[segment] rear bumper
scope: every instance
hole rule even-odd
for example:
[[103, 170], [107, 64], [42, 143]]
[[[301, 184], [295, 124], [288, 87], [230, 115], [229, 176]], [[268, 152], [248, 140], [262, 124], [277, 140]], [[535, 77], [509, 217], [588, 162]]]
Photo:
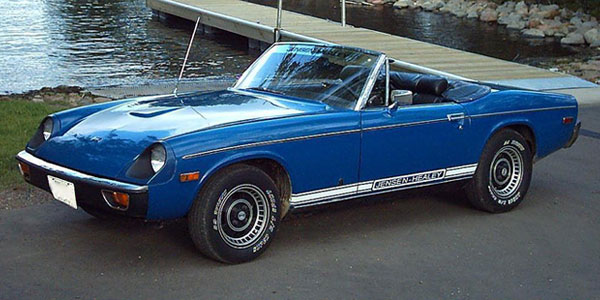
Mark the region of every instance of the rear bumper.
[[[26, 164], [29, 168], [28, 174], [24, 174], [24, 177], [27, 182], [48, 192], [50, 192], [47, 175], [51, 175], [70, 182], [74, 184], [77, 206], [85, 206], [94, 208], [119, 215], [124, 215], [132, 217], [140, 217], [145, 218], [148, 210], [148, 187], [146, 186], [132, 184], [90, 175], [45, 161], [25, 151], [22, 151], [15, 156], [18, 161]], [[130, 198], [129, 207], [125, 210], [112, 209], [102, 195], [102, 190], [107, 190], [116, 192], [127, 193]]]
[[581, 126], [581, 122], [578, 122], [575, 126], [573, 130], [573, 132], [570, 138], [566, 144], [565, 143], [564, 148], [568, 148], [572, 146], [576, 141], [578, 139], [579, 133]]

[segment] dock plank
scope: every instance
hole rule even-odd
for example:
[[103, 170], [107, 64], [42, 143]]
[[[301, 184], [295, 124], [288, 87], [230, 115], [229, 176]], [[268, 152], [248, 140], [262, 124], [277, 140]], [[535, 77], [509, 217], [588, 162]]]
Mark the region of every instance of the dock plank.
[[[294, 12], [283, 10], [282, 15], [282, 25], [284, 32], [291, 33], [294, 38], [307, 41], [314, 40], [364, 48], [382, 52], [395, 59], [441, 72], [481, 81], [499, 81], [524, 79], [572, 77], [568, 75], [468, 52], [363, 28], [349, 26], [343, 27], [338, 23]], [[200, 14], [202, 23], [211, 26], [266, 42], [273, 42], [273, 29], [276, 25], [276, 8], [238, 0], [147, 0], [147, 5], [153, 9], [194, 21]]]

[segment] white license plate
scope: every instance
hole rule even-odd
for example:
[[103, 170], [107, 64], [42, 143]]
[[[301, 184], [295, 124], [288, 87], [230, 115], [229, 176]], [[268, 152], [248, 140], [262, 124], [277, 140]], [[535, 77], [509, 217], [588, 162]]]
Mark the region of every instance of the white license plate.
[[54, 198], [59, 201], [64, 203], [77, 210], [77, 204], [75, 195], [75, 191], [74, 184], [68, 181], [53, 176], [47, 175], [48, 183]]

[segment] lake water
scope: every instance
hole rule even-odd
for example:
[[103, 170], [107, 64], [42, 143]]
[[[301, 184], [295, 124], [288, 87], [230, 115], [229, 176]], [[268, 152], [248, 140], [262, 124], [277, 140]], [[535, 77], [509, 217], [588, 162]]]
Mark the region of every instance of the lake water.
[[[1, 0], [0, 8], [0, 94], [22, 92], [47, 86], [72, 85], [87, 87], [108, 85], [145, 83], [154, 79], [177, 77], [193, 26], [190, 22], [160, 20], [147, 8], [143, 0]], [[541, 57], [571, 55], [573, 51], [551, 40], [523, 40], [519, 34], [498, 26], [444, 15], [384, 7], [373, 8], [358, 6], [348, 6], [348, 23], [421, 40], [510, 60]], [[185, 77], [221, 76], [233, 76], [242, 72], [257, 56], [247, 54], [247, 43], [245, 39], [231, 34], [219, 33], [209, 36], [197, 37]], [[284, 0], [284, 8], [333, 20], [339, 20], [339, 5], [337, 0]], [[276, 1], [251, 0], [256, 3], [275, 5]]]

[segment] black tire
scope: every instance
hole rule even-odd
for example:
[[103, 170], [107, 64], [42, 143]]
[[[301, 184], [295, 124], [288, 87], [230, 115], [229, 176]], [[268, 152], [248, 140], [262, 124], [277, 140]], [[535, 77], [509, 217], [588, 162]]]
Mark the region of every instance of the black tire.
[[519, 205], [528, 191], [532, 175], [532, 153], [529, 145], [522, 135], [512, 129], [505, 129], [492, 136], [485, 146], [475, 174], [466, 187], [466, 194], [472, 205], [479, 209], [493, 213], [499, 213], [508, 211]]
[[188, 225], [191, 238], [198, 249], [205, 255], [213, 259], [227, 263], [241, 263], [255, 259], [263, 253], [272, 241], [279, 226], [280, 220], [280, 209], [279, 192], [273, 180], [264, 172], [258, 168], [243, 164], [238, 164], [221, 170], [206, 183], [197, 196], [188, 215]]

